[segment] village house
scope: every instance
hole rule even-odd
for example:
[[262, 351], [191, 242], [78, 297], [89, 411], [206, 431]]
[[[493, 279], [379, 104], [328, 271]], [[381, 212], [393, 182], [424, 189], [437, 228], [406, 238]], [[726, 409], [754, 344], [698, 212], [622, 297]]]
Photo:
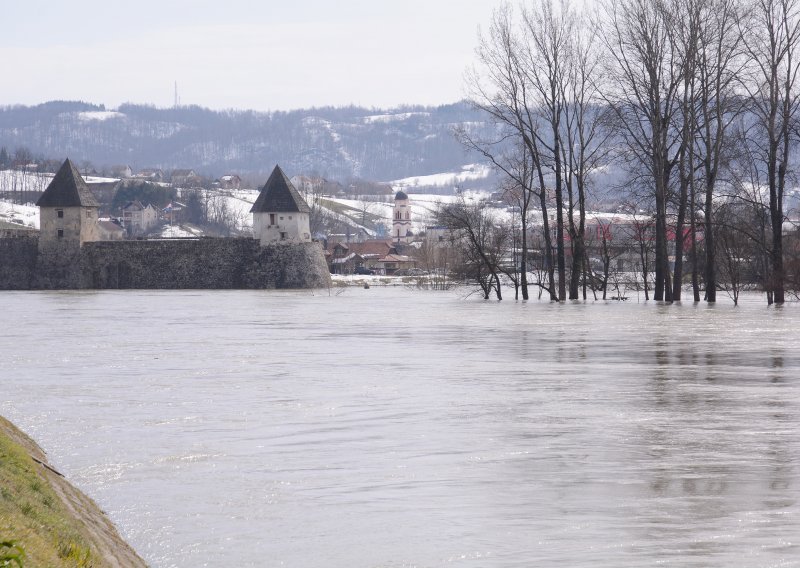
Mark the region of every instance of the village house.
[[162, 170], [157, 168], [146, 168], [131, 176], [136, 179], [140, 179], [156, 183], [164, 181], [164, 174]]
[[157, 209], [150, 204], [144, 205], [139, 200], [128, 202], [122, 209], [122, 223], [129, 236], [139, 236], [146, 233], [158, 223], [159, 214]]
[[276, 165], [273, 171], [261, 191], [250, 211], [253, 215], [253, 224], [254, 238], [260, 240], [261, 244], [307, 242], [311, 241], [309, 218], [310, 208], [280, 167]]
[[108, 219], [99, 219], [97, 225], [97, 232], [98, 240], [103, 241], [113, 241], [124, 240], [126, 237], [126, 231], [119, 223]]
[[397, 245], [388, 240], [373, 240], [358, 242], [350, 242], [328, 241], [328, 246], [325, 252], [330, 271], [334, 274], [353, 274], [359, 267], [371, 270], [378, 274], [392, 275], [399, 270], [408, 270], [416, 267], [416, 261], [413, 257], [405, 255], [399, 253]]
[[351, 251], [348, 245], [340, 242], [333, 245], [333, 247], [330, 252], [326, 251], [326, 258], [329, 267], [329, 271], [333, 274], [353, 274], [357, 268], [366, 268], [365, 263], [365, 259], [357, 253]]
[[192, 169], [176, 169], [171, 172], [170, 181], [173, 187], [187, 187], [199, 183], [200, 178]]
[[133, 171], [130, 165], [115, 165], [110, 168], [111, 175], [118, 178], [123, 179], [131, 178], [133, 175]]
[[241, 177], [235, 174], [231, 174], [229, 175], [225, 175], [221, 177], [217, 180], [218, 185], [220, 189], [241, 189]]
[[[349, 243], [354, 242], [361, 243], [370, 240], [370, 236], [366, 229], [359, 227], [346, 233], [332, 233], [327, 236], [327, 240], [329, 243], [342, 242]], [[349, 226], [348, 229], [352, 229]]]

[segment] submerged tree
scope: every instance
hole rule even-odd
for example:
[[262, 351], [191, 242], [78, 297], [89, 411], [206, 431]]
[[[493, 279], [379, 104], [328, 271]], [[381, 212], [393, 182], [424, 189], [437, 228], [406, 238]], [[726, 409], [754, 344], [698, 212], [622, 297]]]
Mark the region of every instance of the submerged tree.
[[754, 122], [747, 138], [758, 148], [754, 154], [763, 172], [769, 197], [768, 202], [771, 233], [769, 279], [767, 283], [767, 303], [783, 303], [785, 299], [785, 275], [783, 263], [783, 226], [785, 219], [784, 200], [787, 178], [792, 175], [791, 152], [796, 143], [798, 112], [800, 105], [800, 90], [797, 85], [800, 66], [800, 0], [755, 0], [743, 37], [750, 63], [750, 72], [743, 83], [748, 90]]
[[548, 269], [546, 286], [553, 301], [558, 299], [553, 271], [554, 262], [549, 227], [547, 192], [545, 181], [546, 158], [541, 145], [539, 107], [526, 51], [528, 47], [524, 27], [520, 28], [510, 5], [505, 5], [494, 12], [487, 36], [480, 38], [477, 53], [479, 68], [472, 71], [467, 80], [470, 97], [475, 107], [485, 112], [497, 126], [497, 135], [491, 138], [479, 137], [463, 126], [458, 132], [458, 136], [466, 146], [480, 152], [508, 179], [518, 192], [521, 205], [521, 287], [523, 299], [528, 299], [527, 262], [528, 211], [533, 198], [538, 201], [543, 216], [545, 245]]
[[437, 223], [448, 229], [452, 246], [460, 253], [461, 265], [453, 268], [467, 279], [478, 284], [485, 299], [494, 292], [498, 300], [502, 299], [501, 275], [504, 271], [503, 264], [508, 257], [511, 241], [511, 232], [508, 227], [494, 219], [489, 209], [484, 202], [468, 203], [463, 197], [456, 202], [440, 206], [437, 215]]
[[606, 3], [608, 20], [606, 32], [603, 36], [612, 64], [608, 69], [610, 89], [603, 95], [613, 114], [613, 125], [623, 146], [620, 157], [634, 167], [644, 166], [650, 183], [655, 204], [655, 281], [654, 300], [673, 301], [673, 292], [671, 281], [667, 238], [668, 206], [673, 169], [678, 164], [682, 135], [674, 126], [679, 120], [687, 59], [680, 51], [676, 38], [678, 31], [672, 4], [661, 0], [621, 0]]

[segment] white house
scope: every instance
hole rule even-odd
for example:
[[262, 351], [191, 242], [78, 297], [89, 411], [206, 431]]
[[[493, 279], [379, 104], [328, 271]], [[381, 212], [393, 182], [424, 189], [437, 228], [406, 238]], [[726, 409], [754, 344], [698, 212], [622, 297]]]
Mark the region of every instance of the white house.
[[140, 235], [145, 233], [157, 224], [158, 220], [158, 210], [150, 204], [144, 206], [139, 200], [128, 202], [122, 209], [122, 216], [123, 224], [129, 235]]
[[294, 186], [277, 164], [251, 209], [253, 216], [253, 224], [254, 238], [258, 239], [262, 245], [283, 242], [311, 242], [309, 218], [310, 208]]

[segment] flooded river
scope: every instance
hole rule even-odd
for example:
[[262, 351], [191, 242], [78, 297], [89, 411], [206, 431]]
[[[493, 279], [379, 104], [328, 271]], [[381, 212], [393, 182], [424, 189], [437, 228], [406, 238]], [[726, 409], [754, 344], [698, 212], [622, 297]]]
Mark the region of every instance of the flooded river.
[[769, 309], [761, 299], [715, 306], [606, 303], [486, 302], [454, 293], [375, 288], [341, 293], [260, 291], [3, 292], [0, 296], [0, 412], [34, 437], [46, 449], [54, 465], [100, 504], [139, 553], [154, 567], [238, 566], [335, 567], [382, 567], [679, 566], [683, 567], [800, 566], [800, 305]]

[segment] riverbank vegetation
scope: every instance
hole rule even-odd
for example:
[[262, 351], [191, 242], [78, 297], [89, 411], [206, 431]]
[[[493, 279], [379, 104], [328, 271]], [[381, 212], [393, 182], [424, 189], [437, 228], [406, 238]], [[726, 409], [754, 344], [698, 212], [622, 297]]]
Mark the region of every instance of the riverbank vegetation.
[[114, 566], [144, 566], [144, 564], [118, 536], [108, 521], [94, 503], [67, 483], [60, 474], [47, 464], [45, 456], [35, 443], [0, 416], [0, 566], [72, 568]]

